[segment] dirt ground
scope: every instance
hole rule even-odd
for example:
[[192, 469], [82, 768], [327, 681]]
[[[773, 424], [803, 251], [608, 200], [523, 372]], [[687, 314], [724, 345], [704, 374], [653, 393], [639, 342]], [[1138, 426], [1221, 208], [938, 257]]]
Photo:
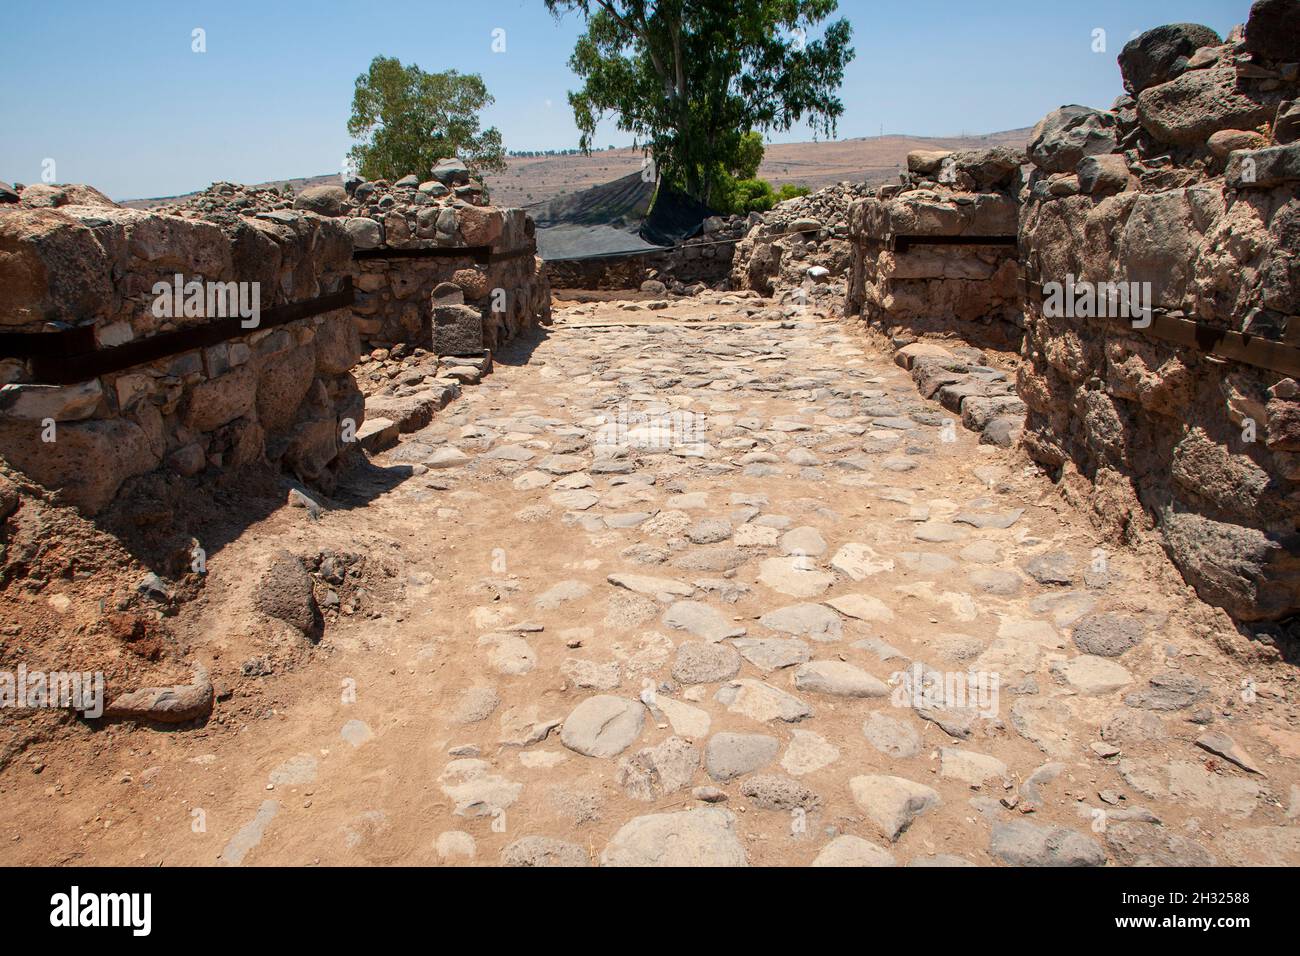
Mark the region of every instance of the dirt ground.
[[[346, 475], [318, 518], [284, 502], [285, 486], [230, 486], [209, 501], [206, 576], [176, 575], [171, 615], [151, 615], [127, 592], [148, 568], [112, 535], [35, 505], [21, 540], [51, 542], [26, 564], [39, 583], [10, 583], [1, 617], [5, 666], [29, 651], [52, 667], [74, 650], [114, 680], [184, 681], [195, 663], [211, 672], [218, 697], [209, 719], [172, 728], [4, 714], [13, 754], [0, 776], [0, 863], [145, 865], [679, 863], [774, 865], [1300, 863], [1295, 670], [1244, 639], [1223, 615], [1200, 603], [1158, 552], [1121, 550], [1102, 541], [1018, 452], [980, 444], [852, 326], [807, 308], [773, 321], [770, 302], [715, 294], [653, 310], [643, 301], [563, 304], [551, 329], [499, 357], [494, 373], [401, 443]], [[318, 642], [259, 610], [284, 551], [305, 563], [323, 619]], [[110, 574], [81, 573], [53, 540], [74, 527]], [[905, 681], [924, 672], [948, 681], [948, 697], [920, 699]], [[112, 643], [106, 620], [121, 605], [141, 620]]]

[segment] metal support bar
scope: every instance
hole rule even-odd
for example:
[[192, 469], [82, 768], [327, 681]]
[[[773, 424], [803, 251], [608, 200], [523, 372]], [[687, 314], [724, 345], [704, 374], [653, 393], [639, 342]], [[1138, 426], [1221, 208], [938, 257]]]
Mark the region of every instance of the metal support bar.
[[85, 326], [53, 333], [20, 333], [0, 336], [0, 357], [30, 358], [36, 383], [58, 385], [72, 384], [197, 349], [352, 305], [354, 294], [351, 276], [344, 276], [340, 290], [312, 299], [278, 306], [262, 311], [256, 329], [245, 328], [240, 317], [225, 318], [144, 338], [106, 349], [95, 349], [93, 326]]
[[[1145, 328], [1134, 328], [1128, 320], [1122, 327], [1125, 332], [1142, 333], [1169, 343], [1183, 346], [1215, 357], [1277, 372], [1293, 377], [1300, 377], [1300, 348], [1259, 336], [1208, 325], [1170, 315], [1166, 312], [1152, 309], [1151, 324]], [[1040, 303], [1043, 299], [1042, 284], [1022, 279], [1022, 289], [1027, 299], [1032, 294]], [[1300, 324], [1300, 316], [1288, 318]], [[1102, 319], [1113, 324], [1116, 320]]]
[[1016, 247], [1019, 239], [1014, 235], [986, 236], [970, 235], [945, 236], [941, 235], [928, 236], [894, 235], [893, 240], [893, 249], [897, 252], [906, 253], [913, 245], [978, 246], [1001, 246]]
[[493, 251], [490, 246], [445, 246], [437, 247], [365, 249], [354, 251], [353, 259], [357, 261], [380, 259], [426, 258], [471, 258], [478, 264], [489, 264], [535, 254], [535, 248], [527, 246], [500, 252]]

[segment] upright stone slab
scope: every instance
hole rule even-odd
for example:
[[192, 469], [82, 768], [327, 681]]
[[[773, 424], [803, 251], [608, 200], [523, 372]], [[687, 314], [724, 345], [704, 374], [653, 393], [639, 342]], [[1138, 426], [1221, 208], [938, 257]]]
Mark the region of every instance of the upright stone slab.
[[432, 344], [435, 355], [446, 356], [481, 354], [484, 349], [483, 318], [477, 308], [461, 305], [433, 305], [432, 310]]

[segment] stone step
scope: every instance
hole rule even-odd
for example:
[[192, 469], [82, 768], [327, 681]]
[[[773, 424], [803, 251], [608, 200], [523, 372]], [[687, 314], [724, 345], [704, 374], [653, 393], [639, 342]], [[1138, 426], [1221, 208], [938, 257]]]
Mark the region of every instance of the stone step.
[[398, 423], [390, 419], [382, 417], [376, 417], [372, 418], [368, 416], [356, 433], [356, 439], [363, 449], [371, 455], [397, 444], [399, 431]]

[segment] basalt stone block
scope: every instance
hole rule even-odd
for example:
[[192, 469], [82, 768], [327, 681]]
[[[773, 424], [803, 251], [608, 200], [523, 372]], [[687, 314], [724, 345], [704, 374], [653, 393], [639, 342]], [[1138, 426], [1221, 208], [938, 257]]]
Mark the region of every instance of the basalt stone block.
[[443, 159], [431, 171], [432, 178], [446, 186], [466, 185], [470, 179], [470, 172], [466, 165], [458, 159]]
[[313, 382], [316, 363], [315, 350], [312, 345], [306, 345], [274, 356], [264, 361], [260, 370], [257, 383], [256, 406], [258, 420], [268, 432], [276, 432], [287, 428], [297, 416], [297, 412]]
[[1295, 60], [1300, 49], [1300, 3], [1295, 0], [1257, 0], [1252, 6], [1246, 25], [1246, 51], [1271, 59]]
[[346, 220], [344, 225], [353, 242], [356, 249], [373, 249], [383, 244], [384, 239], [383, 228], [380, 223], [373, 219], [366, 217], [354, 217]]
[[1096, 195], [1112, 194], [1124, 191], [1128, 186], [1130, 174], [1125, 157], [1119, 153], [1085, 157], [1078, 165], [1077, 174], [1080, 190], [1085, 193]]
[[432, 308], [432, 321], [433, 352], [439, 356], [481, 353], [484, 349], [484, 326], [482, 314], [473, 307], [461, 305], [439, 305]]
[[1288, 182], [1300, 181], [1300, 143], [1257, 150], [1238, 150], [1230, 154], [1225, 172], [1225, 178], [1228, 186], [1239, 189], [1255, 189], [1272, 188]]
[[1201, 515], [1164, 508], [1159, 516], [1167, 550], [1187, 581], [1195, 587], [1202, 599], [1221, 607], [1234, 617], [1244, 620], [1262, 620], [1284, 618], [1300, 612], [1300, 540], [1298, 536], [1273, 533], [1247, 526], [1215, 521]]
[[1160, 26], [1147, 31], [1125, 45], [1118, 59], [1126, 91], [1136, 94], [1149, 87], [1166, 82], [1186, 71], [1189, 57], [1199, 48], [1219, 45], [1222, 41], [1215, 31], [1203, 25], [1187, 23], [1180, 23]]
[[1206, 69], [1189, 71], [1170, 81], [1144, 90], [1138, 97], [1137, 117], [1145, 130], [1161, 143], [1184, 146], [1204, 144], [1213, 133], [1226, 129], [1252, 129], [1272, 118], [1274, 109], [1249, 96], [1239, 88], [1236, 71], [1230, 64], [1221, 64]]
[[0, 423], [0, 457], [46, 487], [59, 490], [60, 500], [90, 515], [96, 514], [110, 503], [126, 478], [152, 471], [160, 464], [160, 459], [141, 426], [125, 419], [112, 419], [58, 424], [56, 442], [44, 442], [38, 423], [20, 422]]
[[920, 175], [930, 175], [938, 173], [944, 160], [952, 156], [952, 151], [944, 150], [913, 150], [907, 156], [908, 171]]
[[[1293, 99], [1279, 103], [1274, 122], [1273, 136], [1276, 143], [1281, 144], [1289, 144], [1300, 140], [1300, 99]], [[1296, 54], [1300, 58], [1300, 50]]]
[[348, 199], [347, 193], [343, 187], [330, 185], [305, 188], [294, 200], [294, 209], [309, 211], [325, 216], [339, 216], [343, 210], [343, 205]]
[[1079, 105], [1067, 105], [1055, 110], [1038, 123], [1031, 136], [1028, 152], [1030, 160], [1045, 172], [1072, 173], [1081, 159], [1088, 156], [1115, 152], [1116, 144], [1115, 118], [1110, 114]]

